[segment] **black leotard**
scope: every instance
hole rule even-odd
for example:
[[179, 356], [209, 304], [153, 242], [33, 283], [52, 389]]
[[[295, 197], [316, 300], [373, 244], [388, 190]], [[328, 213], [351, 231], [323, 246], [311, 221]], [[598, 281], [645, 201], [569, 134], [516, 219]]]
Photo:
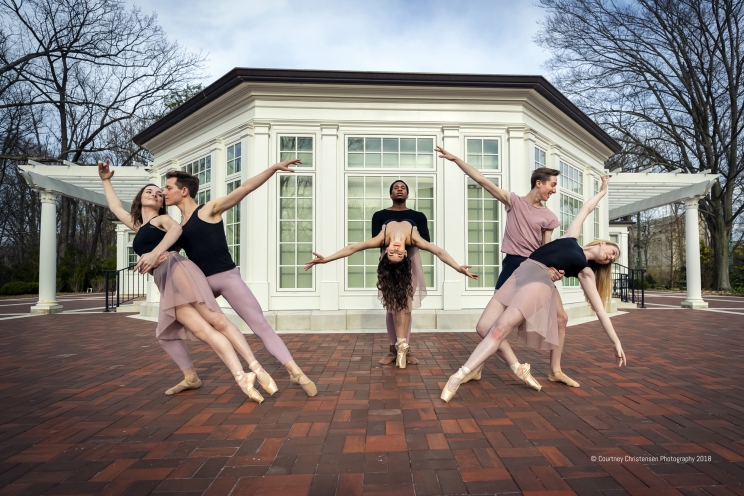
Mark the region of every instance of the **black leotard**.
[[[166, 232], [151, 224], [152, 219], [140, 227], [136, 234], [132, 243], [132, 246], [136, 254], [140, 256], [152, 252], [154, 248], [161, 243], [166, 233]], [[172, 247], [167, 250], [170, 251]]]
[[540, 247], [528, 257], [549, 267], [564, 271], [565, 277], [578, 277], [578, 273], [589, 265], [588, 264], [585, 255], [576, 238], [571, 237], [567, 238], [560, 238], [550, 242]]
[[199, 218], [198, 212], [202, 207], [201, 204], [191, 215], [186, 224], [182, 225], [183, 232], [177, 243], [185, 250], [188, 257], [207, 277], [212, 275], [230, 270], [236, 267], [232, 259], [228, 248], [222, 219], [216, 223], [207, 222]]

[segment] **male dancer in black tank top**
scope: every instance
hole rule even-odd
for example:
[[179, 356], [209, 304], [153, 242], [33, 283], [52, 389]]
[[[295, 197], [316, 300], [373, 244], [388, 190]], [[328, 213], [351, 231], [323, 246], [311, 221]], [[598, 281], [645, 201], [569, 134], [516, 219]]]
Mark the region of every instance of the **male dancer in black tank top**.
[[[171, 171], [166, 174], [166, 184], [163, 191], [167, 206], [176, 206], [181, 210], [183, 234], [179, 242], [188, 256], [204, 273], [215, 296], [223, 296], [237, 313], [263, 342], [267, 350], [283, 364], [289, 373], [290, 381], [301, 386], [309, 396], [317, 395], [317, 388], [294, 361], [285, 344], [268, 323], [257, 300], [243, 280], [229, 253], [222, 220], [222, 215], [263, 184], [278, 171], [295, 172], [288, 167], [301, 161], [294, 159], [276, 164], [246, 181], [226, 196], [212, 200], [200, 206], [194, 200], [198, 191], [199, 181], [197, 177], [181, 171]], [[229, 340], [239, 353], [248, 346], [245, 337], [236, 328], [235, 333], [225, 333]]]
[[[401, 180], [397, 180], [390, 185], [390, 197], [393, 202], [392, 206], [374, 213], [372, 219], [372, 237], [378, 236], [385, 222], [391, 220], [400, 221], [409, 219], [415, 221], [420, 235], [426, 242], [431, 242], [426, 215], [421, 212], [410, 209], [406, 207], [406, 203], [409, 193], [407, 184]], [[382, 364], [390, 364], [395, 361], [397, 352], [395, 345], [397, 340], [392, 313], [387, 312], [386, 317], [386, 325], [390, 347], [390, 354], [382, 358], [379, 363]], [[407, 364], [416, 364], [419, 362], [409, 351], [407, 355]], [[410, 341], [410, 327], [408, 328], [408, 341]]]

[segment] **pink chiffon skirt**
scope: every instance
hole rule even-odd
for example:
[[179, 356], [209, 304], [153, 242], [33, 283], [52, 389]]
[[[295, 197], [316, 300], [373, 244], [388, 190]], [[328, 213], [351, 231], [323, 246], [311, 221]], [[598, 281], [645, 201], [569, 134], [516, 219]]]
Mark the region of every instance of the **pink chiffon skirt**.
[[175, 311], [177, 306], [193, 303], [204, 303], [212, 311], [223, 313], [216, 300], [204, 274], [194, 263], [175, 252], [170, 252], [167, 260], [155, 269], [153, 273], [154, 281], [160, 292], [158, 323], [156, 330], [156, 337], [163, 339], [186, 339], [197, 340], [189, 329], [177, 321]]
[[[393, 313], [409, 313], [413, 310], [420, 308], [422, 300], [426, 297], [427, 293], [426, 286], [426, 281], [424, 275], [419, 249], [415, 247], [407, 247], [408, 256], [411, 262], [412, 284], [414, 291], [413, 297], [409, 298], [409, 302], [407, 311], [401, 312], [390, 312]], [[382, 303], [382, 293], [378, 289], [378, 298]]]
[[555, 299], [556, 288], [550, 277], [549, 269], [544, 265], [532, 259], [527, 259], [517, 268], [511, 276], [493, 296], [506, 307], [512, 307], [518, 309], [522, 314], [525, 320], [518, 326], [518, 338], [521, 343], [527, 346], [544, 350], [556, 349], [559, 345], [556, 304]]

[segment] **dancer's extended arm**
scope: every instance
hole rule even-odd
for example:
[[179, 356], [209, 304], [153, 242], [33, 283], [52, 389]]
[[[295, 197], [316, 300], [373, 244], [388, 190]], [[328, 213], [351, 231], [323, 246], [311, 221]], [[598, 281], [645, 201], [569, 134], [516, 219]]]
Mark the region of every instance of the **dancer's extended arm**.
[[353, 244], [345, 247], [332, 255], [325, 257], [313, 251], [314, 258], [306, 263], [304, 268], [307, 272], [313, 265], [320, 264], [324, 264], [328, 262], [347, 257], [359, 251], [376, 248], [380, 247], [384, 240], [384, 233], [381, 232], [376, 236], [365, 241]]
[[278, 171], [293, 172], [295, 171], [288, 166], [301, 163], [300, 159], [291, 159], [273, 165], [262, 172], [248, 179], [233, 191], [227, 195], [207, 202], [202, 209], [205, 215], [212, 217], [212, 221], [218, 221], [222, 214], [240, 202], [249, 194], [261, 186]]
[[469, 272], [467, 269], [471, 268], [471, 266], [465, 265], [458, 265], [448, 252], [443, 249], [428, 242], [421, 237], [417, 230], [412, 231], [412, 243], [418, 248], [430, 252], [436, 256], [442, 261], [460, 273], [472, 279], [477, 279], [479, 275]]
[[124, 209], [121, 201], [115, 191], [110, 180], [114, 176], [114, 171], [110, 170], [110, 164], [108, 159], [104, 162], [98, 160], [98, 172], [103, 184], [104, 191], [107, 202], [110, 209], [119, 220], [130, 229], [136, 231], [136, 230], [133, 224], [133, 220], [130, 213]]
[[133, 269], [134, 272], [147, 273], [159, 265], [158, 260], [166, 251], [178, 241], [182, 233], [182, 226], [168, 215], [160, 215], [149, 221], [152, 225], [162, 230], [166, 231], [166, 234], [161, 242], [149, 253], [142, 255]]
[[580, 236], [583, 223], [591, 212], [593, 212], [600, 200], [607, 192], [609, 176], [602, 176], [602, 184], [599, 193], [586, 201], [568, 227], [563, 237], [572, 237], [577, 238]]
[[595, 312], [602, 326], [613, 345], [615, 351], [615, 355], [619, 366], [627, 365], [625, 356], [620, 341], [615, 332], [602, 300], [597, 290], [594, 272], [588, 266], [578, 274], [578, 278], [581, 285], [591, 306]]
[[483, 173], [460, 158], [448, 152], [441, 147], [434, 147], [436, 152], [440, 153], [439, 157], [453, 162], [459, 166], [463, 172], [475, 181], [495, 198], [507, 207], [510, 207], [510, 192], [498, 187], [486, 177]]

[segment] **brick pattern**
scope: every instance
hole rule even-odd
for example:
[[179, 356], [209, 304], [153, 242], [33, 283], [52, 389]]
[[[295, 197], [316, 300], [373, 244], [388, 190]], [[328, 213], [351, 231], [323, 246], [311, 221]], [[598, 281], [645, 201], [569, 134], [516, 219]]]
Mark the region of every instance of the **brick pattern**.
[[[475, 333], [415, 333], [412, 349], [422, 363], [402, 370], [376, 364], [388, 346], [383, 334], [283, 334], [298, 363], [318, 383], [319, 395], [308, 399], [252, 335], [247, 337], [262, 364], [273, 376], [281, 390], [260, 405], [247, 401], [217, 357], [203, 343], [189, 345], [204, 387], [168, 398], [162, 392], [180, 380], [180, 373], [161, 350], [153, 336], [154, 325], [119, 314], [66, 314], [4, 321], [0, 327], [0, 496], [43, 494], [86, 494], [127, 495], [176, 493], [183, 495], [423, 495], [521, 493], [666, 495], [671, 494], [744, 494], [744, 354], [741, 344], [742, 323], [738, 315], [687, 310], [669, 311], [634, 310], [613, 320], [628, 357], [629, 367], [620, 369], [612, 364], [612, 349], [597, 322], [569, 328], [563, 369], [583, 385], [579, 390], [548, 382], [548, 353], [512, 346], [544, 387], [540, 393], [523, 386], [497, 358], [489, 360], [481, 381], [464, 384], [451, 404], [438, 400], [444, 382], [465, 360], [477, 342]], [[693, 456], [691, 463], [658, 462], [660, 456]], [[615, 462], [597, 457], [626, 457], [646, 457], [646, 461]]]

